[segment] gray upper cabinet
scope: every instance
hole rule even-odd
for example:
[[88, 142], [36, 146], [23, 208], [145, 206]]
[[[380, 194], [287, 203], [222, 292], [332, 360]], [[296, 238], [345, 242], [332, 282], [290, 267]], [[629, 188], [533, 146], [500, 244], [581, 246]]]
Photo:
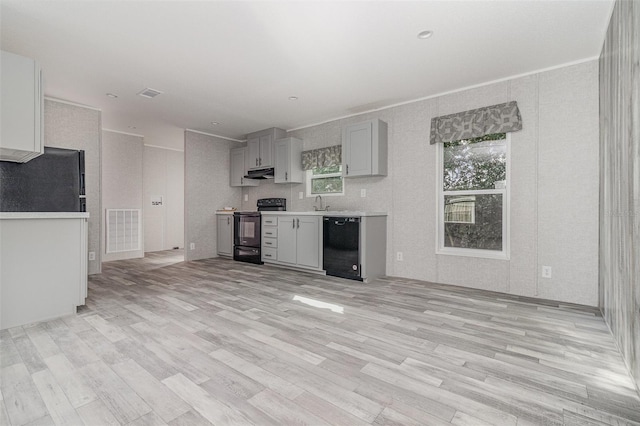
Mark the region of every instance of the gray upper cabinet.
[[246, 146], [241, 148], [235, 148], [230, 150], [230, 186], [234, 187], [253, 186], [258, 186], [260, 181], [253, 179], [248, 179], [244, 177], [247, 171], [247, 150]]
[[282, 129], [276, 128], [269, 129], [247, 135], [247, 142], [248, 156], [247, 163], [249, 169], [260, 169], [274, 166], [274, 141], [285, 137], [287, 132]]
[[1, 51], [1, 112], [0, 161], [26, 162], [44, 153], [43, 121], [44, 111], [44, 93], [41, 69], [36, 61], [12, 53]]
[[342, 141], [342, 155], [343, 177], [371, 176], [387, 176], [387, 123], [377, 119], [347, 126], [343, 128]]
[[275, 142], [274, 146], [275, 164], [274, 163], [275, 170], [274, 183], [303, 183], [303, 174], [301, 161], [302, 145], [302, 140], [291, 137], [290, 138], [280, 139]]

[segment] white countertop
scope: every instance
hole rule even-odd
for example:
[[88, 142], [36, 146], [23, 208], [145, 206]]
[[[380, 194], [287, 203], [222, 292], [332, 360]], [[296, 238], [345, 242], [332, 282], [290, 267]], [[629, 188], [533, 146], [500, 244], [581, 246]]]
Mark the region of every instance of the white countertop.
[[306, 215], [315, 216], [348, 217], [360, 217], [383, 216], [387, 216], [387, 212], [378, 212], [356, 211], [287, 211], [262, 211], [261, 214], [266, 216], [273, 215], [289, 215], [302, 216]]
[[234, 210], [218, 210], [217, 209], [216, 214], [221, 215], [231, 215], [236, 211]]
[[78, 219], [89, 218], [89, 212], [0, 212], [0, 219]]

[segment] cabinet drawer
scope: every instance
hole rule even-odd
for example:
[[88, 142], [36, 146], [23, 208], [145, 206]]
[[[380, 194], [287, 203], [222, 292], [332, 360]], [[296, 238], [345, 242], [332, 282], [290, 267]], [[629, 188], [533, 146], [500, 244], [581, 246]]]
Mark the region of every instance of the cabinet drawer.
[[277, 248], [277, 239], [275, 238], [264, 237], [262, 241], [262, 246], [267, 248], [271, 247], [272, 248]]
[[277, 224], [277, 217], [263, 217], [263, 225], [268, 226], [276, 226]]
[[262, 250], [262, 257], [263, 261], [276, 261], [277, 259], [277, 249], [268, 247], [263, 247]]
[[266, 226], [262, 228], [262, 237], [265, 238], [277, 238], [277, 227]]

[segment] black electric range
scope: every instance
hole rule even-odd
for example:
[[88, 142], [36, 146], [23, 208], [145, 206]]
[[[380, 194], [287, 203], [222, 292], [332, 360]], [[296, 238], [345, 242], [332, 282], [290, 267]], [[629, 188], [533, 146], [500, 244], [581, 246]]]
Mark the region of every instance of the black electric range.
[[262, 264], [261, 257], [261, 211], [286, 211], [286, 198], [266, 198], [257, 200], [257, 211], [243, 211], [234, 213], [234, 260], [258, 264]]

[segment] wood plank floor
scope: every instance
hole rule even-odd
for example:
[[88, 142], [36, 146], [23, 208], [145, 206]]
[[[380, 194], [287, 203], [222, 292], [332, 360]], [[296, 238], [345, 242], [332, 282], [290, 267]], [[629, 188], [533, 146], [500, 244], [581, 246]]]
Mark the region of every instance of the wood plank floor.
[[406, 279], [384, 279], [369, 284], [218, 259], [179, 263], [181, 253], [167, 252], [136, 260], [105, 263], [101, 275], [91, 277], [88, 303], [76, 316], [0, 331], [0, 424], [5, 425], [245, 425], [446, 425], [602, 425], [640, 424], [640, 400], [613, 340], [597, 309], [545, 302]]

